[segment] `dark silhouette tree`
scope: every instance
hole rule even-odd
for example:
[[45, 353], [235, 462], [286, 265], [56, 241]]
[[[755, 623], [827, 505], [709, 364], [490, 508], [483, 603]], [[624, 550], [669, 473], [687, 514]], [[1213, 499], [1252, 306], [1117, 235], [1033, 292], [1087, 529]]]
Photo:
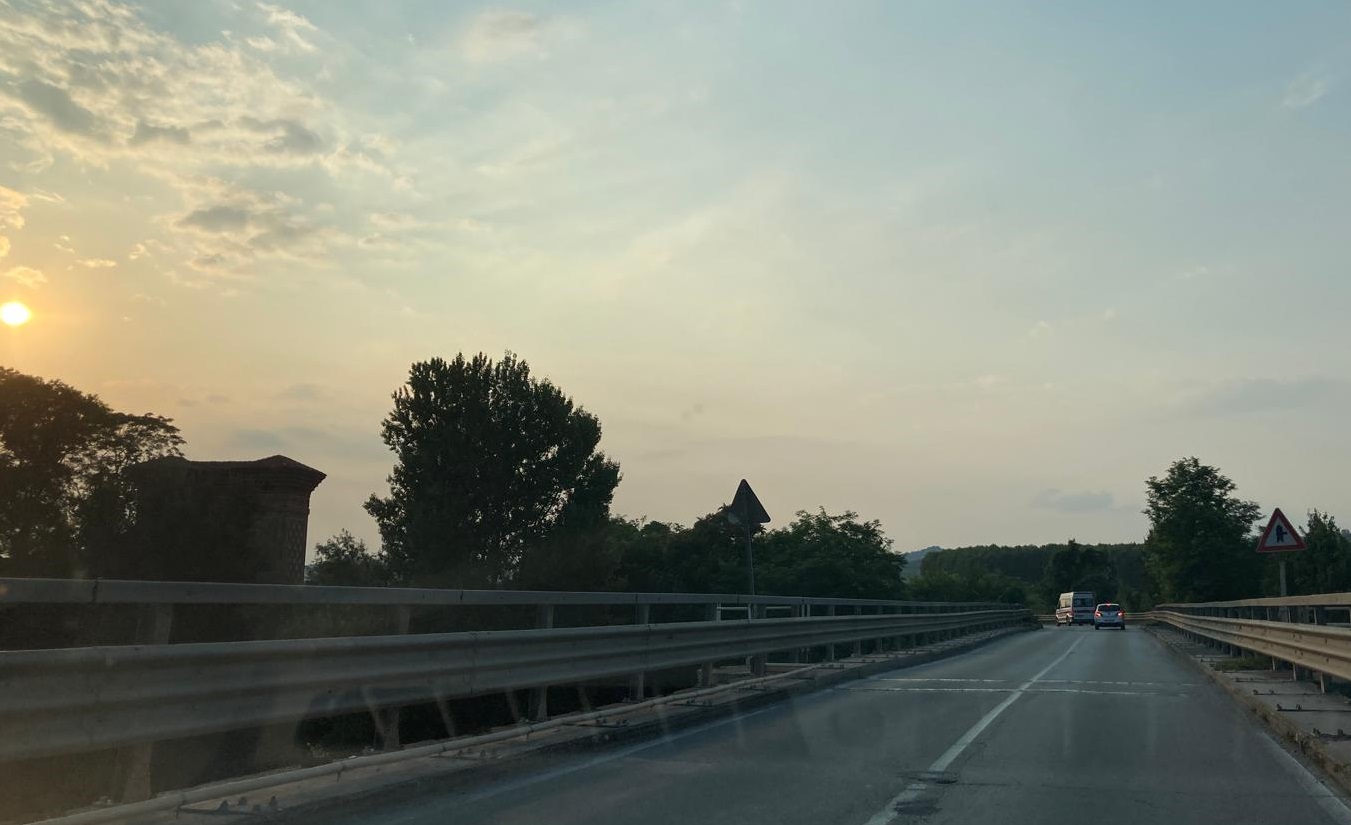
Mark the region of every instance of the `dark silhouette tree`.
[[1203, 464], [1193, 456], [1175, 461], [1162, 478], [1152, 477], [1147, 480], [1147, 506], [1144, 512], [1151, 521], [1145, 544], [1146, 567], [1161, 602], [1207, 601], [1243, 598], [1259, 595], [1261, 576], [1260, 558], [1255, 551], [1251, 530], [1260, 513], [1255, 503], [1239, 499], [1234, 493], [1237, 486], [1214, 467]]
[[124, 471], [130, 466], [153, 458], [180, 454], [181, 436], [171, 420], [154, 414], [134, 415], [114, 411], [96, 396], [84, 393], [60, 381], [46, 380], [0, 367], [0, 566], [8, 575], [65, 577], [99, 574], [133, 518], [131, 488]]
[[371, 551], [363, 540], [356, 538], [348, 530], [342, 530], [336, 535], [316, 545], [315, 561], [306, 567], [305, 583], [319, 585], [364, 586], [383, 586], [389, 583], [390, 575], [386, 561], [382, 554]]
[[604, 525], [609, 516], [609, 506], [620, 477], [619, 466], [597, 450], [601, 435], [599, 420], [579, 407], [550, 381], [532, 378], [528, 364], [509, 353], [496, 363], [481, 353], [467, 360], [462, 353], [449, 362], [439, 358], [412, 364], [406, 384], [395, 392], [393, 410], [383, 423], [382, 438], [396, 456], [388, 497], [370, 496], [365, 508], [377, 521], [391, 575], [396, 582], [428, 586], [495, 587], [513, 585], [527, 552], [567, 552], [568, 539]]

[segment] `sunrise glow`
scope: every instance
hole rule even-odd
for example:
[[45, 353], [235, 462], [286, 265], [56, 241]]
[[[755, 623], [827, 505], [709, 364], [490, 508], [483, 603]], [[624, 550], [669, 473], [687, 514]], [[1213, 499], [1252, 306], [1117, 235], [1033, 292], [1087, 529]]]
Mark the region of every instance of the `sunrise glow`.
[[18, 327], [27, 323], [32, 317], [31, 310], [21, 302], [13, 301], [0, 305], [0, 322], [11, 327]]

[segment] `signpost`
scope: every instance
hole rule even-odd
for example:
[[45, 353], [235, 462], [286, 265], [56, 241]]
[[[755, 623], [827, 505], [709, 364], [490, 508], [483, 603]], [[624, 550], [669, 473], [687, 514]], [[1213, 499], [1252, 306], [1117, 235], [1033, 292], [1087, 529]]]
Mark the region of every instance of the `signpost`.
[[[1304, 551], [1305, 543], [1288, 519], [1279, 508], [1276, 508], [1271, 517], [1258, 542], [1257, 553], [1282, 553]], [[1281, 556], [1279, 561], [1280, 596], [1288, 595], [1285, 557]]]
[[755, 525], [767, 523], [772, 520], [746, 480], [742, 479], [738, 487], [733, 500], [727, 510], [727, 517], [734, 524], [742, 526], [745, 531], [745, 556], [748, 580], [748, 595], [755, 595], [755, 585], [752, 546], [752, 533]]

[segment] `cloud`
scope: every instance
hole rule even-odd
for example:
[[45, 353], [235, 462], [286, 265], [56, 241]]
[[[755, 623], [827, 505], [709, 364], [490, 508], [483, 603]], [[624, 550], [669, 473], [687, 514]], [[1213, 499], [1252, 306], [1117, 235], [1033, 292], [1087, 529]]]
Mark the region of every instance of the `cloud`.
[[1215, 383], [1194, 394], [1183, 406], [1188, 410], [1196, 414], [1217, 416], [1253, 414], [1324, 407], [1337, 410], [1351, 395], [1351, 382], [1317, 376], [1290, 379], [1268, 378], [1249, 378]]
[[118, 266], [115, 260], [99, 258], [77, 259], [78, 264], [86, 268], [92, 269], [107, 268], [112, 268]]
[[317, 27], [305, 17], [285, 8], [264, 3], [258, 3], [258, 8], [263, 11], [269, 23], [277, 27], [284, 40], [301, 52], [311, 53], [316, 51], [316, 46], [302, 33], [313, 33], [318, 31]]
[[478, 14], [469, 24], [463, 33], [460, 44], [464, 57], [471, 63], [494, 63], [532, 54], [541, 55], [541, 23], [537, 16], [526, 12], [500, 9], [489, 9]]
[[136, 130], [129, 142], [131, 146], [138, 146], [157, 141], [163, 141], [183, 145], [190, 144], [190, 132], [187, 128], [180, 126], [157, 126], [141, 121], [137, 121]]
[[361, 238], [357, 241], [357, 246], [362, 249], [371, 251], [392, 249], [397, 248], [401, 245], [400, 242], [379, 233], [375, 233]]
[[22, 229], [25, 223], [22, 213], [28, 202], [28, 198], [22, 193], [0, 186], [0, 227], [15, 229]]
[[157, 255], [161, 255], [172, 251], [172, 248], [160, 241], [153, 239], [149, 239], [134, 244], [127, 254], [129, 260], [136, 260]]
[[188, 265], [194, 269], [200, 271], [213, 271], [226, 269], [230, 265], [230, 260], [222, 253], [208, 253], [195, 256], [188, 261]]
[[251, 218], [250, 212], [241, 208], [224, 205], [218, 205], [196, 210], [175, 221], [175, 226], [210, 233], [224, 233], [241, 232], [248, 228]]
[[1326, 95], [1330, 88], [1330, 78], [1312, 73], [1307, 73], [1295, 79], [1286, 87], [1281, 103], [1281, 107], [1289, 109], [1300, 109], [1313, 105]]
[[7, 236], [0, 235], [0, 258], [6, 257], [11, 249], [11, 243]]
[[1037, 340], [1049, 336], [1053, 333], [1053, 329], [1052, 325], [1042, 319], [1036, 323], [1024, 336], [1030, 340]]
[[425, 225], [422, 221], [409, 213], [378, 212], [370, 215], [369, 220], [370, 224], [378, 229], [385, 231], [398, 231], [416, 229]]
[[47, 281], [46, 276], [39, 270], [26, 266], [17, 266], [6, 271], [2, 276], [31, 289], [35, 289]]
[[1043, 491], [1036, 496], [1033, 501], [1034, 506], [1070, 514], [1100, 512], [1112, 509], [1114, 502], [1112, 494], [1107, 492], [1093, 492], [1089, 491], [1067, 492], [1052, 488]]
[[74, 101], [66, 90], [38, 79], [29, 78], [16, 85], [17, 97], [36, 112], [44, 116], [61, 131], [88, 137], [94, 137], [100, 134], [98, 120], [92, 112]]
[[296, 121], [288, 119], [277, 119], [266, 121], [259, 120], [250, 116], [240, 118], [240, 123], [246, 128], [268, 137], [264, 145], [265, 151], [282, 154], [307, 155], [320, 152], [324, 146], [323, 140], [315, 133]]
[[1102, 312], [1101, 319], [1105, 322], [1110, 322], [1117, 318], [1117, 311], [1113, 308], [1108, 308]]

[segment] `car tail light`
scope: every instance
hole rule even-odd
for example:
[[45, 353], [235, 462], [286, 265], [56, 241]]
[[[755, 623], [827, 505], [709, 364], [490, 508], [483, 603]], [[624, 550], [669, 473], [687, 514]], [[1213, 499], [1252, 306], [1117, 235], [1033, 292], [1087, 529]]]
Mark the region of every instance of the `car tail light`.
[[1096, 618], [1101, 618], [1101, 611], [1095, 611], [1095, 613], [1094, 614]]

